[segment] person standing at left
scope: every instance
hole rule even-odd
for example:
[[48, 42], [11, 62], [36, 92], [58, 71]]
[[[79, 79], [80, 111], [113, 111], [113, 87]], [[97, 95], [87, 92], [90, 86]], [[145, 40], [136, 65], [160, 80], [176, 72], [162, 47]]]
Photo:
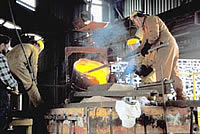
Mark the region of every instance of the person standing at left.
[[[1, 35], [0, 33], [0, 134], [4, 134], [5, 132], [5, 130], [8, 124], [7, 118], [9, 111], [9, 104], [8, 95], [8, 91], [17, 95], [18, 93], [18, 84], [16, 80], [14, 78], [11, 73], [8, 65], [6, 56], [4, 55], [7, 53], [9, 46], [10, 48], [10, 43], [11, 39], [7, 36], [5, 35]], [[8, 87], [10, 88], [7, 88]]]

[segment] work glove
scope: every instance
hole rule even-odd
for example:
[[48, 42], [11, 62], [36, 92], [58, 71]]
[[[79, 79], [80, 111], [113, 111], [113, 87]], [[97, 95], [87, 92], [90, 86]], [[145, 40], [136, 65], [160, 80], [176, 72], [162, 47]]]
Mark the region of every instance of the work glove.
[[145, 44], [144, 45], [144, 46], [141, 51], [141, 55], [145, 57], [145, 55], [149, 54], [148, 53], [148, 50], [151, 48], [152, 44], [148, 43], [148, 39]]
[[136, 74], [140, 76], [141, 76], [145, 77], [149, 75], [153, 70], [150, 66], [141, 65], [139, 68], [139, 69], [136, 70], [135, 73]]

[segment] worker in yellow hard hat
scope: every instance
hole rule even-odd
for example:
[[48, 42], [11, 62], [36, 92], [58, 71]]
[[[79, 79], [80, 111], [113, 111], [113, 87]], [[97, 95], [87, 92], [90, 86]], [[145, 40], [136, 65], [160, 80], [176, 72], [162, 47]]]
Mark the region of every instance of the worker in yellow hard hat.
[[143, 39], [141, 44], [140, 51], [141, 55], [145, 57], [149, 54], [148, 50], [155, 46], [157, 46], [163, 43], [168, 45], [157, 50], [157, 53], [155, 57], [155, 61], [156, 79], [158, 81], [160, 81], [165, 78], [169, 80], [169, 79], [173, 79], [175, 82], [173, 83], [174, 89], [176, 92], [176, 98], [179, 100], [183, 100], [187, 99], [186, 94], [183, 90], [183, 84], [181, 79], [179, 75], [177, 64], [178, 64], [179, 53], [179, 49], [177, 43], [175, 39], [168, 29], [164, 22], [157, 16], [149, 16], [143, 13], [144, 12], [135, 11], [131, 13], [130, 18], [135, 24], [138, 29], [143, 29], [144, 33]]
[[24, 88], [27, 93], [29, 98], [33, 105], [35, 107], [39, 106], [43, 101], [40, 95], [39, 91], [37, 87], [37, 79], [38, 65], [38, 61], [39, 55], [44, 48], [44, 44], [42, 40], [41, 39], [37, 40], [35, 40], [34, 35], [30, 34], [32, 35], [23, 35], [22, 38], [22, 44], [19, 44], [13, 47], [13, 49], [9, 52], [6, 55], [8, 59], [8, 64], [12, 73], [22, 82]]
[[[25, 99], [24, 100], [29, 102], [24, 104], [28, 104], [27, 108], [22, 111], [23, 115], [34, 118], [33, 119], [33, 130], [37, 133], [46, 133], [44, 114], [46, 113], [50, 105], [50, 101], [46, 102], [45, 102], [43, 98], [41, 97], [40, 92], [37, 86], [37, 81], [38, 63], [39, 55], [44, 49], [44, 45], [43, 38], [40, 36], [36, 34], [30, 33], [26, 33], [21, 36], [21, 39], [22, 43], [15, 45], [11, 51], [7, 53], [8, 62], [12, 75], [13, 73], [17, 80], [18, 79], [21, 91], [21, 92], [25, 93], [23, 95]], [[40, 127], [40, 129], [37, 128]], [[19, 114], [21, 113], [16, 113]]]

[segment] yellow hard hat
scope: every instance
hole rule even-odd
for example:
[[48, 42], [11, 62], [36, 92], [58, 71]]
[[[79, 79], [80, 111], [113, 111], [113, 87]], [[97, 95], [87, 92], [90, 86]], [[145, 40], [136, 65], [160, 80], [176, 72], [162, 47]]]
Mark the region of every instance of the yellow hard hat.
[[140, 17], [149, 16], [148, 14], [143, 13], [143, 11], [133, 11], [130, 16], [130, 19], [133, 20], [136, 16]]
[[44, 44], [42, 40], [38, 40], [37, 43], [39, 46], [41, 52], [44, 48]]

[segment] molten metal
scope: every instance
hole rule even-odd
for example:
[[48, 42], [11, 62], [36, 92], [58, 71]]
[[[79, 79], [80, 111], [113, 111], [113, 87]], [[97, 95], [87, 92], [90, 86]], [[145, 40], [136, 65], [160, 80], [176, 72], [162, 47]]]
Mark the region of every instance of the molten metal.
[[77, 71], [86, 75], [88, 79], [97, 84], [106, 84], [110, 73], [110, 69], [107, 67], [108, 68], [103, 68], [93, 72], [89, 73], [84, 73], [92, 69], [99, 67], [103, 65], [104, 64], [96, 61], [85, 59], [79, 59], [79, 60], [75, 62], [74, 66]]

